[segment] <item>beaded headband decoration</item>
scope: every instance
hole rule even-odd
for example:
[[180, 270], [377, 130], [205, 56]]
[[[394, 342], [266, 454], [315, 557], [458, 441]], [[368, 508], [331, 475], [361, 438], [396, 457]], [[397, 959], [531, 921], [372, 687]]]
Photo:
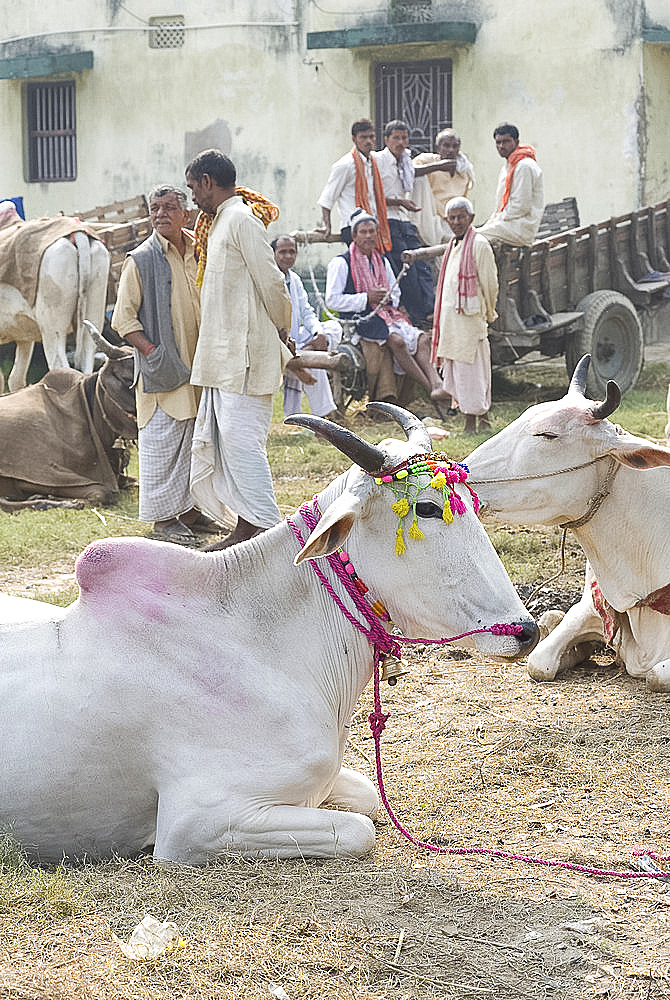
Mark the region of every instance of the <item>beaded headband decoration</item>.
[[[398, 516], [398, 526], [396, 532], [395, 552], [398, 556], [406, 551], [403, 529], [403, 520], [412, 510], [413, 518], [408, 532], [409, 538], [416, 540], [424, 539], [424, 535], [418, 524], [416, 508], [419, 494], [428, 485], [442, 492], [444, 503], [442, 517], [443, 521], [448, 524], [452, 522], [455, 514], [464, 515], [467, 509], [454, 487], [460, 483], [464, 484], [471, 494], [475, 513], [479, 512], [479, 501], [477, 495], [467, 482], [469, 470], [463, 463], [453, 462], [441, 453], [414, 457], [400, 467], [390, 470], [384, 475], [374, 477], [376, 484], [387, 486], [396, 495], [396, 501], [392, 505], [392, 509]], [[430, 481], [426, 484], [425, 477], [430, 477]]]

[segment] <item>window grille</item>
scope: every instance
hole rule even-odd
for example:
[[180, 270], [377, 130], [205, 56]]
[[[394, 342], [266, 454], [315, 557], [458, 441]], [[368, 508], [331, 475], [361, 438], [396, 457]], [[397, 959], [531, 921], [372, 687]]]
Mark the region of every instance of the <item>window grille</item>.
[[72, 181], [76, 179], [77, 166], [76, 149], [75, 81], [27, 83], [28, 167], [28, 182]]
[[375, 67], [375, 119], [377, 131], [378, 148], [383, 148], [383, 126], [391, 120], [400, 119], [408, 123], [411, 153], [415, 154], [426, 151], [432, 151], [435, 137], [439, 131], [452, 125], [452, 60], [436, 60], [407, 63], [378, 63]]
[[151, 27], [149, 33], [149, 47], [159, 49], [183, 47], [185, 39], [184, 20], [184, 15], [164, 15], [166, 16], [150, 17], [149, 22]]

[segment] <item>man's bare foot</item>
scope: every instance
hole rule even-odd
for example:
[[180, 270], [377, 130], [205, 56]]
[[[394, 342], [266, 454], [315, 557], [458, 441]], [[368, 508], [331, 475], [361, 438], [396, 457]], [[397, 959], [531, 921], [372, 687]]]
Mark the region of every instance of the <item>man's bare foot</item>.
[[266, 529], [249, 523], [239, 517], [237, 525], [231, 534], [226, 538], [211, 545], [205, 547], [203, 551], [218, 551], [247, 540], [265, 531]]

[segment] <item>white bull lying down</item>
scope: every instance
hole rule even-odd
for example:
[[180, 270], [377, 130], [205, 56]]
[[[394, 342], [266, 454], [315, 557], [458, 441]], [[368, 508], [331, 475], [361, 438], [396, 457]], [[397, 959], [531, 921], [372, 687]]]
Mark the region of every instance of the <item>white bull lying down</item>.
[[[412, 415], [388, 404], [375, 404], [403, 420], [409, 442], [386, 441], [378, 448], [315, 416], [291, 417], [328, 438], [358, 464], [339, 477], [317, 497], [323, 517], [311, 533], [300, 513], [292, 516], [306, 543], [303, 550], [287, 522], [253, 539], [213, 554], [140, 538], [110, 539], [91, 544], [75, 564], [81, 597], [67, 610], [54, 609], [45, 622], [44, 605], [34, 604], [36, 620], [22, 622], [13, 600], [13, 622], [0, 629], [0, 824], [7, 824], [30, 853], [43, 859], [108, 854], [132, 855], [154, 845], [154, 858], [195, 864], [232, 851], [244, 857], [361, 856], [373, 847], [378, 798], [372, 782], [342, 765], [349, 721], [362, 690], [371, 678], [373, 654], [366, 637], [346, 619], [322, 586], [309, 560], [315, 559], [350, 610], [355, 610], [324, 557], [344, 544], [360, 577], [406, 635], [436, 638], [496, 623], [520, 623], [519, 634], [476, 636], [476, 645], [482, 652], [510, 659], [527, 654], [539, 636], [473, 510], [467, 487], [456, 486], [466, 506], [450, 525], [442, 521], [443, 492], [429, 485], [433, 476], [414, 475], [423, 540], [407, 539], [407, 550], [401, 557], [394, 547], [398, 516], [392, 509], [394, 494], [361, 469], [390, 469], [432, 449], [425, 427]], [[33, 617], [33, 602], [25, 601], [27, 617]]]
[[[532, 406], [510, 425], [476, 449], [466, 460], [471, 472], [471, 482], [481, 498], [483, 516], [504, 522], [566, 526], [572, 529], [588, 558], [585, 589], [580, 602], [571, 608], [558, 626], [536, 648], [528, 660], [528, 673], [536, 680], [553, 680], [558, 673], [587, 659], [596, 643], [602, 643], [618, 628], [614, 641], [619, 659], [631, 676], [644, 677], [650, 690], [670, 691], [670, 451], [624, 431], [606, 419], [621, 401], [617, 384], [608, 382], [606, 402], [597, 403], [584, 398], [586, 379], [590, 358], [587, 354], [577, 366], [567, 395], [561, 400]], [[602, 609], [603, 617], [595, 610], [594, 597]], [[601, 593], [591, 585], [596, 580]]]
[[[1, 268], [5, 279], [0, 281], [0, 343], [16, 342], [15, 360], [8, 379], [8, 388], [12, 392], [26, 385], [28, 369], [36, 341], [42, 341], [47, 364], [50, 370], [69, 367], [66, 351], [67, 334], [72, 329], [75, 333], [74, 367], [85, 374], [93, 372], [95, 345], [85, 325], [86, 319], [102, 330], [106, 303], [110, 255], [104, 244], [84, 231], [85, 226], [75, 218], [58, 217], [16, 223], [0, 231], [0, 252], [10, 254], [9, 262]], [[36, 288], [24, 273], [32, 257], [29, 247], [36, 246], [33, 267], [39, 265]], [[40, 252], [40, 240], [54, 240]], [[17, 252], [11, 243], [20, 239], [22, 250]], [[16, 276], [11, 283], [6, 280], [7, 274]], [[52, 235], [68, 232], [68, 236]]]

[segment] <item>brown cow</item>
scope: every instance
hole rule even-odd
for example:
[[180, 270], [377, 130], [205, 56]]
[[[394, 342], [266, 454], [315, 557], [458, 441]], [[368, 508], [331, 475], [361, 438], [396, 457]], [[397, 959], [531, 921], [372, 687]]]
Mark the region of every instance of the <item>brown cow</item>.
[[114, 347], [99, 336], [98, 345], [108, 356], [100, 371], [87, 375], [69, 368], [50, 371], [40, 382], [0, 398], [0, 497], [6, 498], [1, 509], [12, 511], [37, 505], [30, 498], [39, 495], [106, 505], [114, 503], [118, 498], [124, 465], [124, 448], [114, 447], [118, 439], [135, 439], [137, 435], [133, 382], [133, 351], [127, 348]]

